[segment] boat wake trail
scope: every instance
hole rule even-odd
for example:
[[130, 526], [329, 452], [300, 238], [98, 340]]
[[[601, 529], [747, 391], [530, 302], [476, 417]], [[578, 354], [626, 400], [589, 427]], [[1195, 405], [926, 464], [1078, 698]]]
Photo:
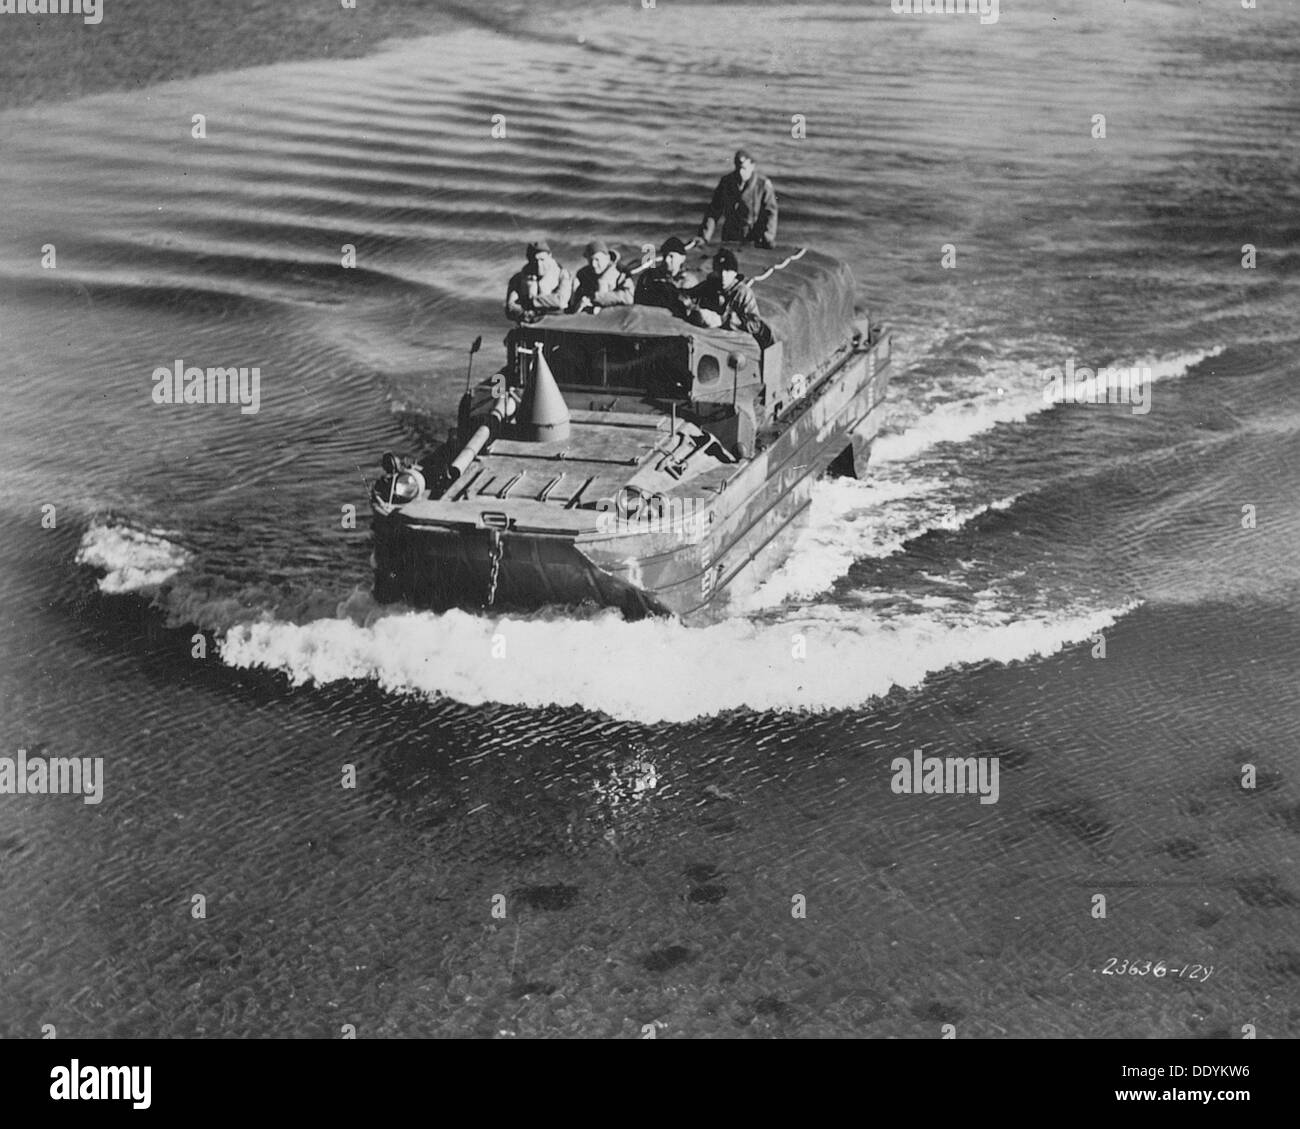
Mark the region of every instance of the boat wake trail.
[[744, 609], [752, 613], [794, 600], [806, 600], [824, 592], [848, 572], [855, 561], [868, 558], [884, 558], [902, 550], [908, 541], [933, 531], [956, 531], [987, 512], [1009, 510], [1019, 496], [1015, 495], [962, 509], [947, 499], [948, 484], [939, 479], [922, 477], [891, 480], [826, 479], [814, 488], [809, 525], [799, 537], [789, 559], [745, 601]]
[[[991, 365], [972, 393], [970, 378], [962, 377], [954, 389], [938, 388], [916, 407], [917, 414], [895, 433], [880, 435], [873, 446], [871, 462], [872, 470], [883, 465], [909, 462], [942, 443], [963, 443], [1004, 423], [1021, 423], [1040, 413], [1063, 407], [1045, 398], [1041, 365], [1012, 361]], [[1129, 369], [1136, 367], [1149, 369], [1149, 380], [1154, 382], [1184, 377], [1199, 364], [1224, 352], [1224, 345], [1164, 356], [1115, 361], [1110, 367]]]
[[[978, 392], [971, 393], [969, 378], [963, 378], [960, 398], [950, 399], [945, 389], [935, 389], [927, 401], [941, 400], [927, 410], [909, 399], [897, 405], [891, 417], [892, 431], [874, 440], [867, 479], [824, 479], [813, 488], [809, 520], [784, 564], [744, 602], [745, 611], [756, 612], [794, 600], [807, 600], [829, 589], [857, 560], [888, 557], [903, 550], [908, 542], [933, 531], [956, 531], [990, 511], [1006, 511], [1023, 495], [1017, 494], [980, 501], [969, 501], [970, 484], [960, 475], [961, 461], [936, 464], [926, 457], [943, 445], [961, 445], [1001, 424], [1023, 423], [1039, 413], [1063, 407], [1044, 398], [1039, 369], [1022, 362], [1007, 362], [992, 367]], [[1196, 365], [1224, 351], [1220, 346], [1122, 364], [1148, 368], [1151, 382], [1186, 376]]]
[[816, 615], [774, 624], [737, 619], [701, 629], [666, 620], [625, 621], [609, 610], [589, 620], [532, 618], [490, 621], [464, 612], [390, 614], [364, 624], [342, 617], [298, 625], [268, 621], [233, 628], [220, 643], [221, 659], [235, 668], [261, 667], [283, 672], [296, 685], [366, 679], [393, 693], [452, 698], [471, 705], [494, 702], [531, 707], [574, 706], [641, 723], [681, 723], [731, 710], [820, 711], [857, 707], [898, 687], [918, 687], [931, 673], [966, 664], [1019, 661], [1053, 653], [1096, 634], [1135, 607], [1069, 610], [1023, 620], [990, 611], [964, 615], [935, 611], [893, 620], [863, 618], [861, 611], [826, 607]]

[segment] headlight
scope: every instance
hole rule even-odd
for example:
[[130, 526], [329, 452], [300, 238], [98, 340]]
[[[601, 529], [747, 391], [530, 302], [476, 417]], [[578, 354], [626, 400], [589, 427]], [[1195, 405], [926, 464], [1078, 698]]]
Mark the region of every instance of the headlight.
[[398, 473], [393, 484], [392, 493], [392, 499], [394, 503], [404, 504], [413, 500], [424, 490], [425, 484], [422, 475], [411, 468]]
[[372, 489], [372, 496], [379, 502], [387, 506], [403, 505], [416, 499], [425, 489], [426, 485], [422, 474], [413, 467], [386, 476], [376, 481]]

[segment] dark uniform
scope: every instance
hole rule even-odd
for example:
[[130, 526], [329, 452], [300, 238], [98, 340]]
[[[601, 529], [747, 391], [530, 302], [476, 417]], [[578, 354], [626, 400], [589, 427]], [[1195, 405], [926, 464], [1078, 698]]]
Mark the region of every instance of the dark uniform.
[[[663, 260], [641, 275], [636, 283], [635, 304], [666, 308], [676, 316], [686, 318], [692, 310], [694, 304], [684, 297], [684, 292], [698, 285], [700, 281], [699, 277], [684, 268], [685, 245], [673, 236], [661, 246], [660, 251]], [[682, 256], [682, 262], [675, 274], [671, 271], [667, 259], [670, 254]]]
[[[747, 242], [763, 248], [775, 246], [778, 212], [777, 198], [771, 180], [754, 170], [747, 181], [742, 181], [738, 170], [727, 173], [719, 181], [698, 232], [699, 236], [707, 243], [711, 240], [718, 221], [722, 221], [721, 239], [725, 242]], [[745, 151], [737, 152], [736, 161], [753, 161]]]
[[698, 276], [684, 268], [677, 275], [670, 274], [666, 265], [661, 263], [642, 275], [638, 280], [635, 295], [635, 304], [667, 308], [676, 316], [685, 317], [691, 307], [683, 300], [685, 292], [700, 284]]

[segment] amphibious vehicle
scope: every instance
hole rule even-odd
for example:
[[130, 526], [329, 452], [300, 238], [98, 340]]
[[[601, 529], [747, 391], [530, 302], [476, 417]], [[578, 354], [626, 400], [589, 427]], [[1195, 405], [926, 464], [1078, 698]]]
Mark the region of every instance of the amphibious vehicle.
[[766, 349], [749, 333], [699, 327], [656, 306], [607, 307], [596, 313], [560, 314], [514, 328], [506, 338], [507, 364], [474, 386], [469, 376], [450, 440], [419, 461], [389, 454], [371, 492], [376, 598], [420, 607], [509, 610], [592, 603], [620, 608], [629, 618], [656, 613], [699, 622], [763, 579], [789, 551], [792, 532], [806, 514], [814, 481], [830, 469], [861, 476], [880, 417], [890, 358], [890, 334], [855, 308], [855, 283], [846, 265], [817, 251], [744, 249], [739, 257], [773, 341]]

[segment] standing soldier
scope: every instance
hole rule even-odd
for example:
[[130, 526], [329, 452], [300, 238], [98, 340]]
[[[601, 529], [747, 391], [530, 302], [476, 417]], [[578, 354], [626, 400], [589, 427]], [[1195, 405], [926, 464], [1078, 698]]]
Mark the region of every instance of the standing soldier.
[[735, 151], [734, 171], [722, 176], [697, 234], [706, 244], [711, 240], [718, 220], [722, 220], [722, 242], [751, 242], [760, 249], [774, 247], [777, 226], [778, 210], [776, 194], [770, 179], [756, 173], [754, 159], [744, 148]]
[[547, 313], [565, 312], [571, 300], [572, 280], [570, 273], [555, 260], [546, 241], [539, 240], [528, 244], [526, 249], [527, 263], [509, 281], [505, 307], [506, 316], [518, 322], [532, 323]]

